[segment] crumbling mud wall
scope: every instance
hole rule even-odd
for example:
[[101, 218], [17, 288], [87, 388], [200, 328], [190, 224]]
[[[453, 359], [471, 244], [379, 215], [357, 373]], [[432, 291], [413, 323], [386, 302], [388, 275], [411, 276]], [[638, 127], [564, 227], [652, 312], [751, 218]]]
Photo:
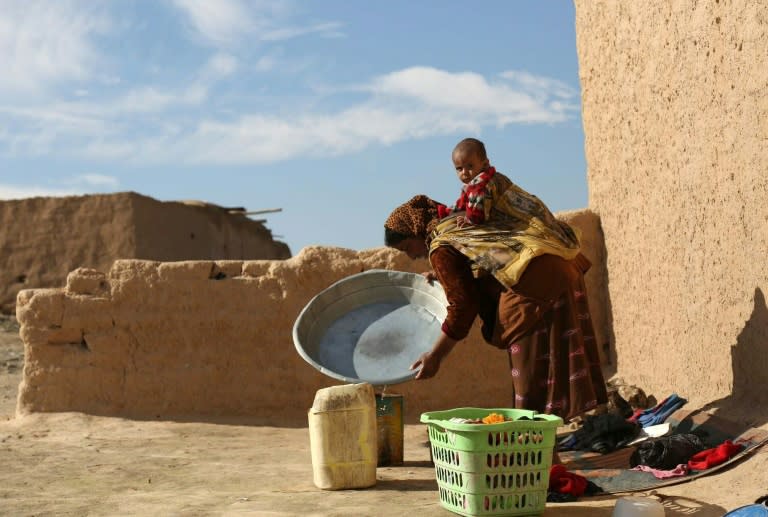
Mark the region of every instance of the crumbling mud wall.
[[21, 289], [62, 286], [69, 272], [79, 266], [107, 271], [115, 259], [133, 258], [167, 261], [201, 259], [281, 259], [291, 256], [287, 245], [273, 240], [271, 232], [261, 224], [241, 214], [231, 214], [216, 205], [190, 205], [178, 202], [163, 202], [131, 192], [117, 194], [59, 197], [42, 197], [0, 202], [0, 253], [3, 258], [3, 266], [0, 270], [0, 311], [12, 314], [17, 294]]
[[756, 408], [768, 401], [768, 310], [765, 299], [768, 277], [765, 257], [768, 244], [768, 13], [764, 3], [732, 0], [627, 2], [576, 0], [576, 24], [591, 209], [598, 213], [604, 230], [610, 296], [618, 362], [618, 374], [629, 382], [662, 395], [675, 391], [698, 405], [752, 404]]
[[[179, 418], [254, 417], [280, 423], [300, 419], [304, 422], [316, 390], [339, 382], [318, 372], [299, 356], [292, 341], [292, 328], [298, 314], [313, 296], [342, 277], [375, 268], [422, 272], [429, 267], [425, 260], [413, 261], [394, 249], [380, 248], [362, 251], [324, 247], [308, 247], [288, 260], [167, 262], [118, 260], [107, 273], [80, 267], [68, 275], [65, 288], [25, 290], [18, 295], [17, 314], [25, 347], [25, 367], [18, 400], [18, 412], [80, 411], [93, 414], [148, 418]], [[434, 379], [388, 387], [405, 396], [407, 415], [412, 422], [423, 411], [463, 406], [509, 406], [511, 398], [511, 383], [505, 353], [483, 342], [477, 327], [467, 340], [459, 345]], [[588, 212], [574, 212], [563, 215], [583, 232], [586, 254], [595, 265], [586, 278], [593, 310], [601, 305], [604, 295], [604, 267], [600, 264], [602, 242], [597, 219]], [[595, 321], [602, 335], [607, 335], [604, 321]]]

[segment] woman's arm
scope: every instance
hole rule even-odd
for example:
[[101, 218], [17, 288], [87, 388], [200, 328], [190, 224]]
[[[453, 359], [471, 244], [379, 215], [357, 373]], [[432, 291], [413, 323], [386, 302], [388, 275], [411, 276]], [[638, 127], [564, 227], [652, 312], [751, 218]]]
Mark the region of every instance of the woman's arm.
[[425, 379], [434, 376], [437, 372], [443, 359], [449, 354], [457, 342], [465, 338], [470, 330], [478, 311], [478, 289], [467, 258], [450, 246], [443, 246], [433, 251], [430, 260], [436, 276], [443, 287], [448, 301], [447, 314], [441, 328], [441, 334], [435, 342], [431, 350], [423, 355], [412, 365], [410, 369], [420, 369], [415, 379]]
[[477, 282], [472, 273], [469, 260], [451, 246], [440, 246], [431, 253], [430, 262], [436, 277], [444, 289], [448, 303], [446, 317], [442, 325], [443, 332], [456, 341], [464, 339], [468, 334], [477, 315], [479, 310]]
[[457, 342], [442, 331], [441, 334], [436, 341], [430, 351], [421, 355], [410, 367], [410, 369], [420, 369], [415, 378], [418, 380], [432, 378], [438, 371], [443, 358], [447, 356], [453, 348]]

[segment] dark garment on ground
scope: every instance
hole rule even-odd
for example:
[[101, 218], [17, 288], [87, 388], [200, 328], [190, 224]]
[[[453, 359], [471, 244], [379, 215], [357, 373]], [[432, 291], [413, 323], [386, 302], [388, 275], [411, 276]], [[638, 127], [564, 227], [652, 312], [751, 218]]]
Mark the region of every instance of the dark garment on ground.
[[638, 424], [627, 421], [620, 416], [612, 413], [605, 413], [598, 415], [585, 417], [583, 425], [573, 433], [567, 443], [567, 447], [560, 447], [561, 449], [580, 450], [597, 452], [605, 454], [613, 451], [625, 445], [637, 436], [641, 428]]
[[630, 467], [634, 468], [638, 465], [644, 465], [661, 470], [671, 470], [680, 464], [686, 464], [693, 455], [708, 448], [696, 434], [685, 433], [650, 439], [640, 443], [630, 458]]
[[632, 407], [618, 392], [618, 390], [613, 390], [608, 392], [608, 407], [607, 405], [608, 412], [616, 414], [625, 419], [630, 418], [634, 413]]
[[[570, 493], [562, 493], [548, 489], [547, 498], [547, 502], [552, 503], [561, 503], [572, 502], [578, 500], [580, 496], [576, 496]], [[604, 492], [602, 488], [589, 479], [586, 488], [582, 495], [585, 496], [593, 496], [598, 495]]]
[[483, 320], [482, 335], [490, 344], [507, 351], [513, 383], [515, 408], [555, 414], [567, 419], [607, 402], [607, 393], [588, 305], [583, 273], [589, 268], [589, 261], [582, 255], [569, 261], [553, 255], [542, 255], [531, 260], [518, 283], [506, 290], [490, 275], [477, 278], [473, 275], [469, 259], [450, 246], [440, 246], [429, 255], [432, 266], [445, 291], [449, 304], [442, 331], [455, 339], [464, 339], [477, 315]]

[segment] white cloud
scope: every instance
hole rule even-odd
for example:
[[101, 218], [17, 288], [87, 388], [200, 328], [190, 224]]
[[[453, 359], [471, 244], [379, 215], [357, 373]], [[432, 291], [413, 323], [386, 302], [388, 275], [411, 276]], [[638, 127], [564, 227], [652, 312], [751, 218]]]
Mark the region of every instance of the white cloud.
[[141, 113], [154, 113], [161, 112], [175, 105], [199, 105], [207, 96], [207, 88], [199, 84], [194, 84], [182, 91], [161, 91], [153, 87], [143, 87], [130, 90], [120, 97], [112, 101], [90, 105], [72, 105], [71, 108], [76, 111], [83, 111], [104, 116], [114, 115], [124, 113], [134, 114]]
[[205, 122], [190, 136], [177, 142], [175, 158], [186, 162], [219, 163], [262, 163], [279, 161], [300, 156], [325, 156], [357, 151], [373, 143], [387, 144], [398, 141], [410, 136], [416, 137], [425, 133], [438, 120], [428, 120], [418, 115], [403, 112], [397, 113], [370, 107], [358, 107], [333, 115], [308, 115], [288, 120], [275, 117], [255, 116], [244, 117], [232, 123]]
[[[490, 82], [477, 73], [452, 73], [428, 67], [413, 67], [382, 76], [355, 90], [372, 93], [371, 97], [357, 105], [334, 113], [298, 114], [294, 116], [245, 115], [233, 121], [203, 120], [192, 133], [182, 134], [143, 154], [151, 160], [196, 163], [257, 163], [274, 162], [301, 156], [325, 156], [353, 152], [371, 145], [388, 145], [402, 140], [463, 132], [480, 133], [483, 127], [493, 126], [502, 127], [515, 123], [557, 123], [566, 120], [578, 107], [573, 98], [577, 93], [561, 82], [529, 74], [525, 76], [527, 86], [536, 85], [536, 92], [530, 92], [508, 81], [504, 74], [499, 82]], [[140, 143], [139, 148], [148, 149], [148, 145]]]
[[[479, 133], [486, 127], [504, 127], [510, 124], [557, 123], [567, 120], [578, 108], [577, 92], [560, 81], [521, 72], [505, 72], [490, 80], [474, 72], [455, 73], [428, 67], [411, 67], [377, 77], [363, 84], [324, 93], [341, 99], [352, 91], [357, 102], [337, 110], [313, 111], [306, 106], [322, 106], [324, 96], [310, 105], [299, 99], [283, 101], [281, 114], [262, 112], [240, 113], [217, 116], [205, 110], [209, 89], [218, 78], [234, 73], [239, 63], [227, 54], [217, 54], [198, 72], [198, 78], [182, 89], [162, 91], [151, 87], [137, 88], [108, 103], [76, 102], [55, 104], [44, 108], [24, 109], [0, 106], [0, 113], [10, 114], [15, 122], [8, 131], [0, 131], [0, 152], [42, 154], [56, 152], [88, 159], [162, 163], [246, 164], [276, 162], [298, 157], [335, 155], [357, 151], [371, 145], [388, 145], [408, 139], [468, 132]], [[200, 113], [170, 109], [179, 107], [198, 107]]]
[[77, 192], [71, 189], [55, 189], [31, 185], [18, 185], [0, 184], [0, 199], [6, 200], [15, 199], [22, 199], [34, 197], [54, 197], [71, 195], [75, 195]]
[[338, 22], [325, 22], [302, 27], [292, 26], [273, 29], [261, 34], [260, 39], [264, 41], [277, 41], [290, 39], [308, 34], [317, 33], [325, 37], [343, 37], [343, 33], [341, 32], [342, 24]]
[[238, 60], [232, 55], [224, 53], [217, 53], [209, 60], [204, 69], [202, 74], [206, 79], [214, 80], [224, 78], [232, 75], [238, 69]]
[[[533, 95], [525, 89], [515, 88], [507, 82], [490, 83], [480, 74], [469, 72], [452, 73], [429, 67], [411, 67], [376, 78], [368, 88], [375, 93], [387, 99], [414, 101], [425, 107], [461, 112], [461, 114], [477, 120], [490, 118], [494, 118], [503, 125], [513, 122], [561, 122], [567, 117], [568, 108], [567, 104], [548, 105], [548, 101], [553, 92], [551, 88], [542, 87]], [[537, 79], [543, 84], [551, 80], [527, 74], [530, 80]], [[556, 91], [561, 98], [562, 89], [558, 87]]]
[[177, 106], [198, 106], [208, 98], [210, 88], [217, 82], [231, 75], [237, 70], [238, 62], [236, 58], [228, 54], [222, 53], [216, 53], [205, 63], [197, 74], [197, 78], [193, 80], [185, 87], [178, 89], [168, 88], [163, 90], [153, 86], [140, 86], [127, 91], [116, 98], [96, 103], [76, 103], [60, 104], [53, 110], [67, 113], [104, 117], [113, 117], [124, 114], [159, 113]]
[[22, 155], [43, 156], [81, 143], [83, 138], [87, 138], [91, 135], [104, 133], [108, 127], [108, 123], [100, 117], [87, 114], [74, 112], [66, 107], [54, 106], [40, 106], [20, 108], [0, 104], [0, 119], [5, 127], [0, 132], [0, 153], [18, 156]]
[[69, 183], [84, 185], [94, 187], [105, 187], [113, 189], [118, 187], [120, 183], [118, 179], [114, 177], [101, 174], [90, 173], [73, 177], [72, 179], [66, 182]]
[[67, 153], [71, 153], [69, 142], [82, 149], [84, 155], [104, 159], [122, 156], [134, 150], [134, 145], [125, 143], [126, 137], [125, 133], [139, 118], [181, 107], [195, 107], [205, 102], [209, 95], [210, 88], [218, 81], [234, 73], [238, 67], [237, 59], [227, 54], [214, 54], [202, 67], [190, 84], [180, 89], [161, 89], [151, 86], [141, 86], [126, 91], [113, 99], [98, 101], [91, 100], [92, 95], [78, 95], [82, 100], [64, 102], [60, 101], [42, 102], [19, 107], [8, 104], [0, 104], [0, 115], [5, 115], [5, 125], [0, 121], [0, 151], [14, 155], [26, 154], [39, 156], [52, 152], [58, 144]]
[[103, 120], [97, 116], [88, 116], [84, 114], [88, 110], [77, 110], [68, 108], [66, 103], [50, 105], [42, 105], [31, 107], [17, 107], [6, 105], [0, 105], [0, 112], [19, 120], [28, 120], [32, 125], [51, 128], [60, 128], [75, 132], [101, 130], [104, 125]]
[[77, 154], [84, 157], [95, 160], [104, 161], [124, 160], [134, 158], [140, 150], [136, 142], [132, 140], [109, 140], [105, 138], [91, 139], [78, 150]]
[[56, 197], [78, 195], [116, 190], [120, 184], [119, 180], [115, 177], [94, 173], [87, 173], [54, 182], [60, 185], [67, 185], [64, 187], [40, 185], [8, 184], [0, 183], [0, 199], [21, 199], [33, 197]]
[[85, 80], [91, 77], [101, 60], [93, 41], [93, 36], [106, 32], [109, 27], [109, 21], [94, 3], [78, 4], [65, 0], [52, 2], [43, 0], [0, 0], [0, 68], [3, 72], [3, 77], [0, 81], [0, 92], [30, 95], [41, 93], [51, 86], [62, 81]]
[[577, 95], [577, 91], [565, 83], [561, 81], [546, 77], [536, 76], [524, 71], [504, 71], [500, 76], [516, 84], [522, 89], [537, 95], [543, 94], [544, 95], [558, 97], [562, 99], [569, 99]]
[[238, 62], [236, 58], [228, 54], [222, 53], [216, 53], [202, 67], [197, 76], [188, 86], [180, 89], [167, 89], [163, 90], [150, 86], [139, 87], [128, 91], [116, 99], [90, 105], [86, 104], [72, 105], [71, 109], [80, 112], [105, 115], [112, 115], [124, 113], [158, 113], [175, 106], [196, 106], [204, 102], [208, 97], [210, 88], [218, 81], [232, 75], [237, 70]]
[[203, 38], [216, 45], [228, 45], [254, 29], [255, 23], [246, 5], [239, 0], [173, 0], [173, 3], [187, 15], [193, 27]]
[[172, 0], [173, 4], [186, 15], [197, 35], [210, 44], [219, 47], [228, 47], [244, 41], [247, 37], [249, 42], [258, 41], [282, 41], [310, 34], [318, 34], [323, 37], [343, 37], [342, 24], [338, 22], [316, 22], [301, 26], [286, 24], [285, 20], [291, 13], [291, 3], [283, 1], [268, 0], [245, 2], [241, 0]]
[[276, 63], [276, 59], [272, 56], [262, 56], [255, 62], [254, 68], [256, 71], [265, 72], [271, 70], [275, 67]]

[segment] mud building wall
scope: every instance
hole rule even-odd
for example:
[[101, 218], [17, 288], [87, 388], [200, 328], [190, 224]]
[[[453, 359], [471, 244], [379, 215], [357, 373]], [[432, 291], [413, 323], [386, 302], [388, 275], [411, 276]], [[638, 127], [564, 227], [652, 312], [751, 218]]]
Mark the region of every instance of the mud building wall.
[[[361, 251], [313, 246], [286, 260], [165, 262], [128, 260], [116, 261], [107, 273], [81, 267], [69, 274], [65, 287], [22, 291], [18, 296], [17, 313], [25, 346], [25, 368], [18, 401], [18, 412], [70, 411], [144, 418], [183, 418], [248, 417], [279, 424], [295, 421], [306, 423], [306, 412], [319, 388], [339, 383], [315, 370], [297, 354], [292, 339], [292, 327], [301, 309], [320, 291], [345, 276], [376, 268], [421, 272], [428, 268], [426, 260], [412, 261], [404, 254], [384, 247]], [[413, 421], [424, 411], [465, 406], [507, 407], [513, 398], [506, 354], [482, 341], [477, 323], [467, 340], [458, 345], [434, 379], [389, 387], [389, 391], [404, 394], [408, 420]], [[560, 215], [582, 230], [586, 254], [594, 264], [586, 279], [593, 312], [605, 298], [605, 270], [601, 263], [602, 241], [597, 218], [584, 210]], [[606, 337], [604, 312], [594, 312], [598, 343]]]
[[272, 239], [271, 232], [261, 224], [242, 215], [230, 214], [216, 205], [191, 206], [176, 202], [163, 202], [131, 192], [115, 194], [21, 199], [0, 202], [0, 255], [3, 259], [0, 275], [0, 311], [13, 313], [17, 293], [24, 288], [54, 287], [63, 285], [69, 272], [80, 266], [107, 272], [115, 259], [134, 258], [158, 260], [211, 259], [281, 259], [291, 256], [287, 245]]
[[629, 382], [662, 394], [676, 391], [697, 405], [767, 401], [768, 372], [768, 311], [766, 307], [768, 230], [768, 10], [765, 3], [733, 0], [628, 2], [576, 0], [576, 22], [590, 205], [601, 219], [605, 240], [609, 295], [619, 375]]

